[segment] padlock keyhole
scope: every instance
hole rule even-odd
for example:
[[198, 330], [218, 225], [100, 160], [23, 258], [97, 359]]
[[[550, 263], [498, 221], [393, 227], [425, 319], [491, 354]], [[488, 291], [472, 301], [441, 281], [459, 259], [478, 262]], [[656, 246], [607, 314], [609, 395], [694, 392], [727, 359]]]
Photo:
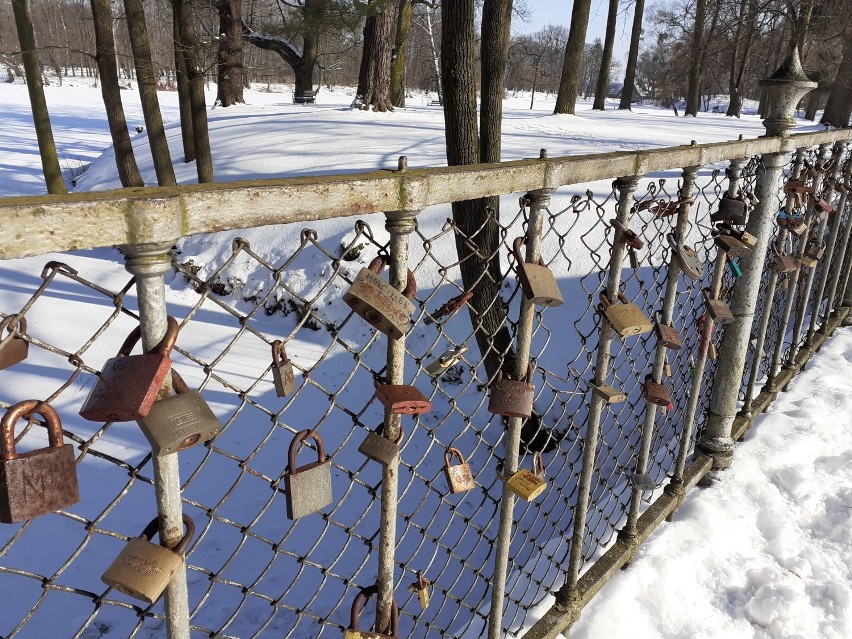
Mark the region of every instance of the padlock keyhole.
[[382, 317], [375, 309], [370, 309], [366, 311], [364, 316], [367, 321], [372, 324], [376, 324], [381, 323]]

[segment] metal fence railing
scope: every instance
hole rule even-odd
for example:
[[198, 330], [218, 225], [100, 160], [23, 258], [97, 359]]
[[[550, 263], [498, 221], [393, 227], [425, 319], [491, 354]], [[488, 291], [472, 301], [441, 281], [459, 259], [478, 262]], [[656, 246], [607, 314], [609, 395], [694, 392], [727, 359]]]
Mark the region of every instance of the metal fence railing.
[[[66, 637], [162, 636], [164, 623], [171, 637], [337, 637], [350, 625], [350, 610], [360, 590], [379, 584], [379, 602], [392, 592], [399, 607], [399, 636], [482, 637], [488, 632], [519, 636], [535, 621], [530, 612], [554, 595], [563, 603], [585, 587], [579, 581], [619, 539], [630, 549], [648, 533], [642, 517], [668, 487], [688, 486], [709, 469], [702, 443], [718, 368], [724, 367], [725, 326], [713, 330], [704, 291], [736, 308], [740, 273], [758, 261], [761, 290], [775, 297], [755, 311], [739, 396], [750, 407], [764, 381], [829, 333], [843, 300], [850, 260], [849, 133], [845, 131], [687, 148], [665, 154], [614, 154], [614, 166], [653, 169], [612, 174], [604, 161], [560, 184], [560, 160], [541, 160], [549, 188], [523, 187], [520, 205], [510, 193], [473, 233], [448, 219], [430, 185], [445, 183], [472, 195], [511, 192], [542, 170], [534, 161], [501, 165], [499, 175], [474, 167], [480, 186], [458, 186], [449, 169], [339, 178], [324, 187], [355, 192], [365, 184], [406, 184], [383, 198], [425, 203], [409, 213], [368, 214], [372, 206], [352, 209], [356, 220], [308, 223], [320, 186], [278, 182], [205, 192], [176, 189], [184, 218], [179, 237], [210, 224], [233, 229], [272, 222], [262, 205], [238, 219], [226, 209], [215, 223], [203, 210], [265, 191], [294, 194], [298, 232], [283, 232], [274, 254], [260, 253], [234, 229], [215, 237], [219, 251], [197, 237], [156, 245], [169, 231], [167, 197], [148, 209], [151, 193], [122, 210], [112, 194], [87, 200], [0, 200], [0, 212], [21, 215], [36, 206], [60, 216], [78, 206], [103, 211], [101, 225], [119, 210], [136, 211], [123, 240], [112, 231], [98, 241], [140, 245], [124, 249], [131, 277], [97, 281], [83, 270], [54, 261], [19, 283], [25, 303], [0, 309], [9, 321], [0, 356], [21, 338], [29, 344], [29, 357], [1, 372], [0, 407], [29, 398], [34, 380], [51, 391], [41, 398], [61, 414], [65, 441], [74, 445], [81, 500], [55, 514], [0, 527], [0, 638], [55, 636], [57, 614]], [[175, 370], [208, 401], [223, 428], [213, 440], [156, 460], [140, 430], [131, 422], [85, 422], [77, 413], [102, 367], [141, 320], [146, 347], [160, 340], [168, 313], [181, 326], [171, 358]], [[180, 619], [178, 587], [170, 589], [166, 603], [145, 604], [101, 583], [100, 576], [128, 539], [138, 535], [158, 512], [166, 519], [189, 515], [197, 530], [186, 551], [187, 617]], [[729, 195], [746, 214], [733, 235], [786, 206], [786, 220], [802, 212], [810, 230], [796, 238], [784, 225], [761, 240], [806, 259], [810, 240], [824, 238], [825, 252], [814, 266], [779, 275], [772, 250], [730, 260], [719, 247], [719, 208]], [[340, 299], [377, 255], [387, 259], [391, 284], [401, 289], [410, 268], [416, 282], [411, 319], [400, 340], [387, 339]], [[297, 521], [288, 520], [288, 451], [297, 433], [319, 434], [330, 459], [331, 502]], [[494, 382], [481, 351], [481, 334], [507, 331], [511, 344], [500, 359], [508, 376], [532, 363], [533, 417], [525, 421], [488, 412], [488, 386]], [[678, 350], [664, 348], [654, 331], [615, 339], [600, 297], [620, 292], [651, 319], [676, 327], [683, 342]], [[499, 259], [499, 279], [483, 270], [497, 294], [483, 303], [504, 309], [502, 324], [489, 326], [470, 304], [438, 317], [443, 304], [471, 289], [461, 274], [465, 259]], [[562, 307], [533, 306], [519, 285], [514, 240], [525, 236], [524, 262], [541, 261], [559, 276]], [[393, 416], [374, 395], [375, 384], [412, 384], [432, 402], [429, 413]], [[532, 465], [540, 452], [547, 489], [535, 500], [516, 499], [501, 477]], [[365, 438], [382, 422], [391, 440], [401, 431], [399, 460], [383, 467], [358, 451]], [[445, 454], [454, 447], [470, 466], [476, 488], [452, 495], [444, 473]], [[293, 366], [295, 387], [286, 397], [276, 394], [272, 344], [280, 339]], [[23, 450], [44, 446], [43, 420], [35, 413], [14, 437]], [[677, 242], [694, 248], [704, 273], [688, 278], [675, 257]], [[767, 199], [762, 191], [798, 178], [815, 193], [801, 200], [777, 187]], [[670, 402], [648, 402], [646, 376], [669, 390]], [[0, 255], [40, 254], [48, 244], [16, 249], [1, 236]], [[624, 395], [622, 402], [608, 403], [592, 388], [606, 383]], [[416, 584], [420, 574], [431, 582], [429, 607], [422, 610]], [[316, 444], [308, 440], [296, 458], [299, 466], [316, 460]], [[364, 609], [362, 629], [376, 618], [372, 604]], [[497, 229], [498, 244], [488, 246], [486, 228]], [[765, 162], [782, 152], [783, 166]], [[820, 199], [837, 211], [821, 212]], [[510, 528], [500, 523], [508, 508]]]

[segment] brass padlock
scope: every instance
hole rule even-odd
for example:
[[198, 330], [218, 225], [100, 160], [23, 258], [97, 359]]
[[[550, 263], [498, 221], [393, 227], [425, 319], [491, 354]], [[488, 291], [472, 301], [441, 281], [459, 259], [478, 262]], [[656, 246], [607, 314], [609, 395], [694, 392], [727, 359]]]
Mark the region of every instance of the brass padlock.
[[[321, 436], [315, 431], [308, 429], [297, 432], [289, 447], [288, 468], [284, 475], [287, 517], [292, 520], [296, 520], [307, 515], [321, 510], [330, 504], [332, 500], [331, 460], [327, 458]], [[300, 467], [296, 467], [296, 456], [299, 447], [306, 438], [313, 438], [317, 448], [317, 461]]]
[[539, 264], [526, 263], [521, 252], [521, 247], [526, 241], [525, 237], [519, 237], [514, 240], [513, 250], [516, 261], [518, 277], [525, 297], [536, 306], [555, 307], [561, 306], [564, 302], [554, 275], [544, 264], [540, 257]]
[[541, 453], [537, 452], [533, 457], [533, 470], [520, 469], [507, 479], [499, 475], [506, 483], [510, 490], [519, 496], [529, 501], [533, 500], [541, 494], [545, 489], [547, 485], [546, 481], [540, 477], [543, 473], [543, 467]]
[[408, 385], [377, 385], [375, 393], [375, 397], [393, 414], [418, 414], [428, 413], [431, 409], [431, 402], [415, 387]]
[[97, 422], [112, 421], [132, 421], [145, 417], [151, 408], [171, 366], [170, 354], [178, 335], [179, 328], [175, 319], [169, 316], [167, 332], [161, 341], [152, 351], [134, 357], [129, 354], [141, 336], [141, 327], [137, 326], [126, 339], [119, 351], [118, 356], [107, 361], [79, 414], [86, 419]]
[[660, 315], [658, 315], [658, 320], [656, 324], [657, 341], [664, 347], [673, 350], [679, 350], [682, 345], [682, 341], [678, 331], [674, 326], [662, 323], [662, 319]]
[[417, 580], [408, 587], [408, 591], [417, 593], [421, 609], [426, 610], [430, 602], [430, 590], [432, 585], [430, 580], [426, 579], [421, 570], [416, 572]]
[[717, 357], [717, 350], [714, 342], [710, 341], [708, 345], [707, 353], [708, 357], [711, 361], [715, 361]]
[[427, 364], [424, 369], [430, 376], [435, 377], [442, 375], [448, 368], [457, 364], [465, 353], [470, 349], [465, 343], [459, 346], [444, 352], [440, 357]]
[[664, 373], [667, 378], [671, 378], [673, 374], [673, 370], [667, 354], [666, 354], [664, 362]]
[[717, 228], [720, 233], [732, 236], [747, 246], [749, 250], [753, 249], [757, 243], [757, 238], [751, 234], [744, 230], [737, 229], [727, 224], [719, 224]]
[[[458, 449], [451, 447], [445, 453], [445, 472], [451, 493], [455, 494], [473, 489], [476, 485], [472, 475], [470, 467]], [[456, 456], [460, 462], [456, 465], [451, 465], [451, 456]]]
[[806, 233], [810, 226], [804, 221], [804, 216], [789, 216], [787, 224], [787, 228], [790, 233], [799, 238]]
[[[29, 342], [21, 337], [20, 334], [26, 333], [27, 327], [26, 319], [22, 316], [19, 320], [17, 315], [9, 315], [0, 322], [0, 370], [6, 369], [26, 359], [28, 352]], [[3, 340], [3, 331], [8, 330], [8, 336]]]
[[715, 237], [714, 242], [718, 248], [727, 253], [728, 257], [732, 259], [738, 258], [746, 254], [751, 250], [748, 245], [736, 237], [727, 233], [720, 233]]
[[194, 521], [185, 513], [182, 518], [186, 531], [180, 541], [171, 549], [150, 542], [161, 526], [159, 517], [152, 520], [143, 531], [141, 536], [130, 539], [125, 547], [101, 577], [102, 581], [111, 587], [129, 596], [152, 604], [156, 602], [170, 583], [178, 570], [185, 560], [183, 554], [195, 531]]
[[531, 364], [527, 369], [525, 380], [514, 380], [503, 377], [503, 371], [499, 370], [498, 377], [491, 385], [488, 408], [488, 412], [508, 417], [515, 417], [528, 418], [532, 414], [535, 386], [531, 383], [532, 369]]
[[[0, 421], [0, 505], [0, 523], [14, 523], [31, 519], [76, 504], [79, 500], [79, 493], [73, 445], [64, 443], [60, 419], [56, 412], [49, 404], [35, 400], [25, 400], [10, 407]], [[49, 442], [49, 447], [18, 454], [15, 448], [14, 428], [18, 419], [32, 415], [39, 414], [45, 419]]]
[[602, 399], [607, 403], [614, 404], [626, 401], [627, 395], [621, 391], [616, 389], [613, 387], [605, 384], [597, 385], [598, 386], [592, 385], [592, 392]]
[[710, 297], [709, 291], [706, 288], [703, 292], [705, 307], [710, 318], [715, 322], [719, 324], [724, 324], [732, 322], [734, 318], [727, 304], [722, 299], [714, 299]]
[[727, 222], [738, 226], [746, 224], [747, 202], [742, 198], [733, 198], [725, 193], [720, 200], [718, 212], [711, 213], [711, 222]]
[[208, 441], [217, 435], [221, 429], [221, 424], [198, 390], [190, 390], [180, 374], [172, 368], [171, 375], [172, 385], [176, 395], [155, 401], [147, 415], [136, 421], [150, 444], [154, 455], [160, 457], [186, 449], [196, 444]]
[[643, 334], [653, 330], [653, 325], [648, 317], [634, 304], [629, 302], [623, 293], [619, 292], [618, 297], [622, 304], [612, 304], [605, 293], [601, 292], [600, 296], [601, 302], [599, 309], [605, 316], [616, 332], [623, 337]]
[[689, 246], [677, 241], [672, 233], [668, 233], [667, 239], [672, 249], [672, 256], [675, 262], [683, 273], [689, 278], [693, 280], [699, 280], [703, 278], [704, 274], [704, 264], [698, 256], [695, 250]]
[[801, 259], [801, 262], [804, 266], [811, 267], [815, 266], [822, 257], [825, 251], [825, 244], [821, 242], [816, 238], [811, 238], [808, 242], [805, 252]]
[[288, 357], [282, 340], [274, 340], [271, 345], [273, 362], [272, 363], [273, 380], [277, 397], [285, 397], [295, 393], [295, 382], [293, 365], [291, 361]]
[[403, 429], [399, 426], [399, 432], [396, 440], [392, 441], [382, 435], [384, 431], [384, 422], [376, 427], [375, 431], [369, 433], [359, 446], [358, 451], [367, 457], [385, 466], [392, 464], [398, 459], [400, 452], [400, 446], [403, 436]]
[[379, 275], [387, 264], [389, 259], [385, 256], [379, 256], [374, 259], [367, 268], [362, 268], [343, 299], [355, 312], [378, 330], [393, 339], [400, 339], [407, 329], [414, 311], [413, 298], [416, 292], [416, 282], [413, 274], [409, 269], [405, 291], [397, 291], [390, 283], [384, 281]]
[[772, 269], [779, 273], [789, 273], [797, 270], [798, 266], [796, 259], [791, 256], [779, 253], [777, 253], [773, 256]]
[[388, 634], [382, 632], [366, 631], [360, 630], [360, 614], [368, 598], [378, 594], [378, 587], [375, 585], [362, 589], [354, 600], [351, 610], [350, 627], [344, 630], [344, 639], [397, 639], [398, 631], [398, 622], [399, 614], [398, 605], [395, 598], [392, 598], [391, 614], [388, 627], [382, 630]]
[[785, 184], [783, 190], [786, 195], [797, 193], [802, 194], [813, 194], [815, 190], [813, 186], [807, 186], [805, 181], [800, 179], [789, 179]]
[[664, 385], [653, 381], [651, 376], [649, 374], [646, 378], [644, 385], [644, 394], [647, 401], [656, 405], [668, 407], [671, 403], [671, 399], [669, 391]]

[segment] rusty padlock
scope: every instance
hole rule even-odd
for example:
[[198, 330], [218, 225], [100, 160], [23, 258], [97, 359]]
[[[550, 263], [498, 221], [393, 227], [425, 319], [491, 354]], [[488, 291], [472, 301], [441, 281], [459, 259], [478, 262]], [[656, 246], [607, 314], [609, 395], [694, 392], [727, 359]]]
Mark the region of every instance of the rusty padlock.
[[678, 266], [687, 277], [693, 280], [699, 280], [703, 278], [704, 272], [704, 264], [698, 256], [695, 250], [689, 246], [677, 241], [672, 233], [670, 233], [666, 236], [672, 250], [672, 256]]
[[421, 609], [426, 610], [430, 602], [430, 591], [432, 584], [430, 580], [426, 579], [421, 570], [416, 572], [416, 573], [417, 580], [408, 587], [408, 591], [411, 592], [417, 593]]
[[488, 412], [508, 417], [515, 417], [528, 418], [532, 414], [535, 386], [531, 383], [532, 373], [532, 365], [527, 368], [525, 380], [515, 380], [504, 378], [502, 369], [498, 373], [498, 378], [491, 384], [488, 408]]
[[427, 314], [423, 324], [429, 325], [446, 316], [448, 320], [459, 311], [473, 296], [473, 291], [466, 291], [452, 298], [431, 314]]
[[668, 407], [671, 403], [671, 397], [669, 392], [665, 385], [653, 381], [651, 375], [647, 375], [643, 388], [646, 400], [651, 403], [660, 406], [664, 406]]
[[[35, 400], [25, 400], [10, 407], [0, 421], [0, 505], [0, 523], [14, 523], [31, 519], [76, 504], [79, 500], [79, 493], [73, 445], [64, 443], [60, 419], [57, 413], [49, 404]], [[40, 415], [45, 419], [49, 442], [48, 447], [19, 454], [15, 448], [14, 428], [18, 419], [29, 416], [34, 413]]]
[[377, 385], [375, 393], [375, 397], [393, 414], [412, 414], [416, 415], [427, 413], [431, 410], [431, 403], [429, 399], [415, 387], [408, 385]]
[[376, 427], [375, 431], [369, 433], [359, 446], [358, 451], [367, 457], [385, 466], [389, 465], [398, 459], [400, 452], [400, 446], [403, 436], [403, 429], [399, 426], [399, 432], [396, 440], [392, 441], [382, 435], [384, 431], [384, 422]]
[[[17, 315], [7, 315], [0, 323], [0, 370], [6, 369], [26, 359], [28, 352], [29, 342], [19, 335], [27, 332], [27, 323], [24, 317], [18, 319]], [[3, 340], [3, 331], [8, 330], [8, 336]]]
[[180, 374], [172, 368], [171, 376], [175, 396], [155, 401], [147, 415], [137, 420], [138, 425], [149, 442], [154, 456], [160, 457], [180, 451], [209, 440], [216, 436], [221, 429], [221, 424], [198, 390], [190, 390]]
[[272, 369], [274, 386], [278, 397], [285, 397], [295, 393], [295, 382], [293, 366], [291, 360], [287, 357], [285, 346], [281, 340], [276, 340], [271, 343], [272, 357]]
[[623, 337], [643, 334], [653, 330], [653, 325], [648, 317], [634, 304], [629, 302], [624, 294], [619, 291], [618, 298], [622, 304], [611, 304], [605, 292], [601, 292], [599, 309], [605, 316], [616, 332]]
[[414, 311], [413, 298], [416, 292], [416, 282], [413, 274], [409, 269], [405, 291], [400, 292], [379, 276], [388, 262], [387, 256], [379, 256], [374, 259], [367, 268], [362, 268], [342, 300], [356, 313], [381, 332], [396, 340], [401, 338], [408, 326]]
[[140, 536], [130, 539], [125, 547], [101, 577], [102, 581], [111, 587], [129, 596], [152, 604], [156, 602], [172, 580], [175, 574], [185, 560], [183, 554], [195, 531], [194, 521], [185, 513], [182, 518], [186, 531], [180, 541], [171, 549], [150, 542], [160, 529], [159, 517], [153, 519], [146, 527]]
[[440, 357], [427, 364], [424, 369], [430, 376], [437, 377], [441, 375], [449, 368], [457, 364], [465, 353], [470, 349], [465, 343], [459, 346], [444, 352]]
[[533, 470], [520, 469], [507, 479], [498, 473], [498, 477], [504, 480], [509, 489], [517, 495], [528, 501], [532, 501], [544, 491], [547, 485], [546, 481], [540, 476], [543, 475], [543, 465], [540, 451], [536, 452], [533, 458]]
[[751, 234], [744, 230], [734, 228], [727, 224], [719, 224], [717, 228], [721, 232], [725, 234], [730, 235], [737, 239], [748, 247], [749, 250], [753, 249], [757, 243], [757, 238]]
[[398, 639], [398, 622], [399, 614], [398, 605], [395, 598], [392, 598], [391, 614], [388, 628], [384, 629], [385, 634], [382, 632], [366, 631], [360, 630], [360, 614], [367, 600], [372, 596], [378, 594], [378, 587], [374, 585], [361, 590], [354, 600], [351, 609], [350, 627], [344, 630], [344, 639]]
[[719, 249], [726, 253], [730, 259], [735, 259], [747, 254], [751, 250], [749, 246], [738, 238], [728, 233], [722, 232], [714, 237], [714, 242]]
[[835, 211], [835, 207], [830, 203], [820, 198], [816, 199], [816, 205], [822, 212], [826, 214], [830, 214]]
[[517, 274], [525, 297], [535, 305], [550, 307], [560, 307], [564, 302], [554, 275], [544, 264], [540, 257], [539, 264], [526, 263], [521, 252], [521, 247], [526, 241], [525, 237], [519, 237], [514, 240], [513, 250], [517, 265]]
[[656, 331], [658, 343], [659, 343], [666, 348], [673, 350], [679, 350], [682, 345], [682, 341], [678, 331], [674, 326], [662, 323], [661, 313], [657, 315]]
[[[460, 451], [454, 447], [450, 447], [445, 453], [445, 472], [450, 490], [452, 494], [468, 491], [476, 487], [469, 464], [465, 460]], [[451, 465], [451, 456], [456, 456], [460, 462], [456, 465]]]
[[802, 237], [809, 229], [809, 224], [804, 221], [804, 216], [798, 215], [800, 216], [789, 216], [787, 224], [787, 228], [789, 232], [798, 238]]
[[704, 289], [703, 294], [705, 306], [707, 313], [712, 320], [719, 324], [724, 324], [732, 322], [734, 318], [728, 306], [723, 300], [711, 298], [708, 289]]
[[795, 271], [798, 267], [796, 259], [791, 256], [787, 255], [779, 248], [777, 243], [773, 243], [771, 246], [772, 258], [771, 267], [776, 273], [783, 274]]
[[[291, 520], [296, 520], [307, 515], [321, 510], [330, 504], [332, 500], [331, 460], [326, 456], [323, 440], [318, 432], [307, 429], [297, 433], [290, 444], [288, 458], [288, 469], [284, 476], [287, 518]], [[296, 467], [296, 455], [300, 446], [306, 438], [313, 438], [317, 448], [317, 461], [300, 467]]]
[[163, 383], [171, 368], [170, 353], [178, 336], [179, 328], [175, 319], [169, 316], [167, 331], [160, 343], [151, 351], [140, 355], [129, 355], [141, 335], [141, 328], [138, 326], [132, 331], [123, 344], [117, 357], [108, 360], [79, 413], [85, 419], [98, 422], [111, 421], [132, 421], [145, 417], [150, 410]]
[[603, 384], [599, 385], [592, 385], [592, 389], [593, 393], [602, 399], [607, 403], [614, 404], [620, 403], [626, 401], [627, 395], [621, 391], [609, 385]]
[[711, 222], [725, 222], [739, 226], [746, 224], [747, 204], [743, 197], [735, 198], [731, 197], [725, 193], [720, 200], [718, 211], [711, 213]]
[[797, 193], [800, 194], [813, 194], [815, 189], [811, 186], [807, 186], [805, 180], [797, 179], [789, 179], [785, 184], [783, 188], [784, 193], [788, 195]]
[[824, 254], [826, 246], [816, 238], [811, 238], [808, 242], [804, 254], [801, 259], [801, 264], [807, 267], [814, 267]]

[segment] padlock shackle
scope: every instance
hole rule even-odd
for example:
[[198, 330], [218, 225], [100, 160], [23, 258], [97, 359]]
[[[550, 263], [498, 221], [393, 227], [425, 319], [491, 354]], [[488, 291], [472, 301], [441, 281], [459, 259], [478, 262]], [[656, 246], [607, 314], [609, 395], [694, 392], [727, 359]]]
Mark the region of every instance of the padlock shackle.
[[317, 447], [318, 463], [324, 463], [327, 459], [323, 441], [318, 432], [308, 429], [297, 432], [289, 447], [288, 459], [289, 471], [291, 474], [296, 473], [298, 469], [296, 466], [295, 460], [299, 445], [308, 437], [312, 438], [315, 442]]
[[[384, 428], [385, 424], [382, 421], [374, 430], [375, 434], [382, 436], [384, 436]], [[399, 445], [403, 438], [404, 432], [402, 427], [400, 424], [399, 429], [399, 433], [398, 437], [394, 441], [395, 444]]]
[[533, 466], [533, 473], [537, 476], [541, 476], [544, 472], [543, 462], [541, 452], [536, 452], [533, 457], [532, 468]]
[[[172, 317], [168, 315], [167, 322], [167, 329], [165, 334], [161, 341], [152, 349], [147, 353], [156, 353], [163, 356], [168, 357], [175, 344], [180, 329], [176, 320]], [[141, 325], [138, 325], [127, 337], [118, 352], [118, 356], [128, 356], [136, 344], [141, 338]]]
[[15, 448], [14, 433], [14, 427], [19, 419], [31, 413], [39, 414], [45, 419], [50, 448], [62, 448], [64, 444], [60, 418], [55, 410], [48, 403], [37, 400], [25, 400], [10, 407], [0, 421], [0, 460], [12, 460], [18, 458]]
[[[349, 630], [356, 632], [360, 632], [360, 614], [367, 600], [372, 596], [378, 594], [378, 586], [374, 585], [362, 589], [353, 601], [351, 610], [350, 625]], [[398, 627], [399, 610], [395, 597], [392, 597], [392, 604], [390, 622], [387, 631], [391, 637], [397, 637]], [[379, 629], [375, 630], [380, 634], [384, 634], [384, 630]]]
[[[0, 341], [2, 341], [2, 333], [4, 329], [8, 330], [9, 334], [19, 333], [26, 333], [27, 329], [27, 321], [25, 317], [14, 314], [11, 314], [0, 320]], [[17, 328], [14, 327], [17, 323]]]
[[[183, 555], [185, 550], [195, 533], [195, 523], [187, 513], [182, 513], [182, 520], [186, 530], [180, 541], [172, 547], [169, 548], [160, 543], [161, 546], [168, 549], [178, 555]], [[160, 517], [158, 516], [151, 520], [139, 536], [150, 542], [160, 529]]]
[[461, 464], [466, 463], [466, 460], [458, 449], [454, 447], [449, 447], [444, 456], [445, 458], [445, 466], [450, 468], [451, 462], [451, 456], [454, 456], [458, 458]]
[[175, 395], [180, 395], [189, 392], [189, 388], [187, 384], [180, 374], [173, 368], [171, 370], [171, 377], [172, 385]]
[[414, 275], [412, 271], [408, 268], [407, 273], [406, 287], [401, 293], [410, 301], [412, 301], [416, 293], [417, 287], [416, 280]]
[[280, 368], [285, 365], [290, 361], [287, 355], [284, 343], [280, 340], [275, 340], [271, 343], [271, 347], [273, 362], [273, 367]]

